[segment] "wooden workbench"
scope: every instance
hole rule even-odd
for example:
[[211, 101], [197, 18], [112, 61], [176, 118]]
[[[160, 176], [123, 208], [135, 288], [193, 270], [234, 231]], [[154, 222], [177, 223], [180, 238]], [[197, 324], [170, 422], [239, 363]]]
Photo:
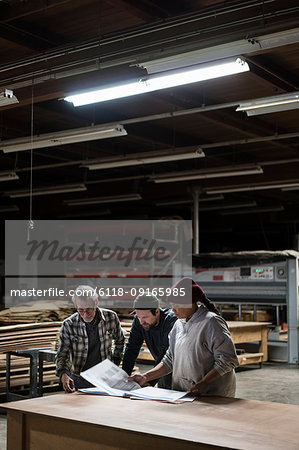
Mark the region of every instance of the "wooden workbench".
[[268, 360], [267, 337], [267, 326], [271, 322], [257, 322], [235, 321], [229, 321], [227, 322], [234, 344], [255, 342], [259, 342], [259, 352], [251, 354], [247, 353], [243, 355], [239, 355], [238, 357], [240, 365], [245, 364], [256, 363], [260, 363]]
[[123, 449], [162, 450], [215, 449], [233, 449], [260, 450], [273, 449], [289, 450], [298, 449], [299, 437], [298, 419], [299, 415], [299, 406], [266, 402], [215, 397], [201, 397], [200, 401], [182, 404], [170, 404], [148, 401], [79, 394], [67, 394], [59, 394], [0, 405], [7, 410], [7, 421], [8, 431], [7, 436], [8, 450], [102, 450]]
[[[239, 355], [238, 356], [240, 366], [254, 363], [261, 363], [268, 360], [267, 339], [267, 326], [271, 322], [261, 322], [239, 321], [229, 321], [227, 322], [234, 344], [248, 343], [253, 342], [259, 342], [259, 348], [257, 353], [247, 353]], [[136, 362], [149, 362], [154, 361], [150, 352], [144, 349], [139, 354]]]

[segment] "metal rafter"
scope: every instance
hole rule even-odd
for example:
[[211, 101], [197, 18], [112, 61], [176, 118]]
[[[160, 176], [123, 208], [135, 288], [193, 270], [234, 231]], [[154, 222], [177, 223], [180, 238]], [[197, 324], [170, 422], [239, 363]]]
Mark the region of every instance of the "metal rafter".
[[55, 7], [60, 7], [68, 3], [72, 3], [74, 0], [47, 0], [45, 3], [45, 0], [29, 0], [31, 1], [20, 2], [16, 5], [11, 6], [9, 5], [5, 5], [1, 6], [0, 10], [1, 14], [1, 22], [5, 23], [34, 14], [41, 12], [45, 12], [48, 9], [57, 8]]

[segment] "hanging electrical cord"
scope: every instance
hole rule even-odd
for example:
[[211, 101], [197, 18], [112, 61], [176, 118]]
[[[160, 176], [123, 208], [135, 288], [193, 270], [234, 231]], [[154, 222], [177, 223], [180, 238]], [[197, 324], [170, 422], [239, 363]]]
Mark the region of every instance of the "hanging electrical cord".
[[31, 145], [30, 148], [30, 173], [29, 206], [29, 219], [27, 227], [27, 239], [29, 242], [30, 238], [30, 231], [34, 229], [34, 223], [32, 217], [32, 201], [33, 179], [33, 139], [34, 133], [33, 135], [34, 129], [34, 88], [33, 79], [32, 81], [32, 86], [31, 107], [31, 124], [30, 141]]

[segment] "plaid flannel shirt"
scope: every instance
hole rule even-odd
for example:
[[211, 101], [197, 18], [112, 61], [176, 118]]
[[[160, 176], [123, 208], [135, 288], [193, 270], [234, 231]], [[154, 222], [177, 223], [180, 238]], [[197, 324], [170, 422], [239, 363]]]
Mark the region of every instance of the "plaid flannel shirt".
[[[80, 316], [78, 311], [71, 316], [64, 320], [60, 331], [58, 348], [56, 356], [56, 374], [59, 378], [63, 373], [72, 374], [79, 376], [87, 359], [88, 351], [88, 337], [84, 320]], [[100, 350], [102, 360], [107, 358], [119, 364], [121, 360], [124, 343], [124, 333], [121, 327], [117, 314], [111, 310], [98, 308], [100, 319], [98, 326], [99, 338], [101, 343]]]

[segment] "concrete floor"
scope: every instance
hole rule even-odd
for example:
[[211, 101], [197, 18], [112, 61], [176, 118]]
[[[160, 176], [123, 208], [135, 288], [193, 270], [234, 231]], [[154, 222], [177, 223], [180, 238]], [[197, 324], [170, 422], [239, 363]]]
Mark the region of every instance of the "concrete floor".
[[0, 450], [6, 450], [6, 416], [5, 416], [1, 414], [0, 417]]
[[262, 368], [258, 369], [248, 366], [246, 368], [242, 367], [237, 369], [237, 388], [236, 397], [247, 399], [273, 402], [293, 404], [299, 405], [299, 365], [290, 365], [286, 363], [274, 363], [268, 362], [263, 364]]
[[[264, 363], [261, 369], [256, 366], [252, 366], [242, 367], [237, 370], [237, 388], [236, 397], [241, 398], [264, 401], [283, 403], [295, 404], [299, 405], [299, 365], [289, 365], [285, 363]], [[6, 416], [0, 413], [0, 450], [6, 450]], [[141, 373], [149, 369], [149, 366], [138, 366]]]

